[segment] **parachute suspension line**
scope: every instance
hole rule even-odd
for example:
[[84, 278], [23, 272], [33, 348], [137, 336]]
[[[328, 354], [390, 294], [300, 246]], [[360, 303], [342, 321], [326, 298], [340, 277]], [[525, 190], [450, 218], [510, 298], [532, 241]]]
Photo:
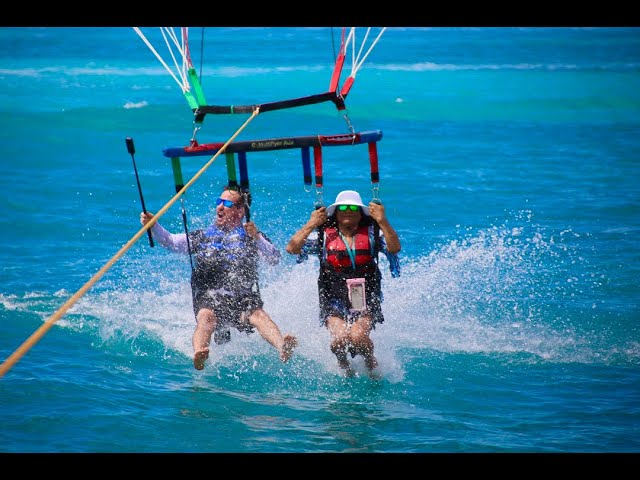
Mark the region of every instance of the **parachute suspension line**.
[[[202, 105], [206, 105], [206, 101], [197, 74], [191, 60], [188, 39], [188, 27], [181, 27], [181, 40], [179, 40], [173, 28], [167, 27], [160, 27], [160, 31], [173, 62], [175, 71], [169, 66], [140, 29], [137, 27], [133, 27], [134, 30], [178, 84], [191, 109], [195, 111]], [[181, 60], [180, 65], [173, 49], [178, 51]], [[203, 119], [195, 119], [201, 123]], [[199, 130], [195, 128], [194, 135]]]
[[[189, 68], [193, 67], [190, 50], [188, 38], [188, 27], [181, 27], [181, 45], [183, 46], [181, 50], [183, 58], [183, 71], [188, 71]], [[173, 38], [176, 40], [174, 42], [177, 46], [177, 38], [174, 34]]]
[[[184, 71], [183, 76], [184, 78], [195, 76], [196, 79], [201, 79], [195, 83], [191, 83], [194, 89], [201, 88], [201, 83], [203, 67], [204, 49], [204, 26], [202, 29], [200, 47], [200, 64], [199, 66], [200, 72], [196, 77], [195, 74], [195, 67], [192, 60], [188, 36], [188, 27], [181, 27], [182, 35], [182, 42], [183, 48], [180, 50], [184, 52], [183, 57], [183, 69]], [[193, 70], [193, 73], [189, 73], [189, 70]]]
[[[354, 77], [356, 72], [362, 65], [362, 64], [370, 53], [373, 48], [384, 31], [384, 27], [381, 31], [378, 36], [369, 48], [367, 52], [363, 58], [359, 60], [363, 50], [364, 46], [366, 43], [371, 29], [369, 27], [365, 33], [365, 37], [362, 42], [359, 49], [358, 53], [353, 62], [352, 67], [352, 73]], [[355, 42], [355, 32], [353, 37]]]
[[[180, 76], [184, 81], [187, 91], [189, 86], [186, 80], [188, 70], [192, 67], [190, 57], [188, 46], [188, 40], [187, 29], [183, 28], [181, 30], [181, 42], [179, 42], [174, 31], [167, 27], [161, 28], [161, 32], [173, 61], [176, 70], [180, 72]], [[168, 36], [180, 54], [181, 62], [180, 60], [180, 66], [167, 37]]]
[[[343, 117], [347, 125], [348, 131], [355, 135], [355, 130], [349, 118], [345, 103], [345, 99], [351, 88], [355, 80], [356, 74], [386, 29], [386, 27], [382, 28], [373, 42], [363, 57], [361, 56], [368, 39], [371, 28], [367, 29], [365, 36], [356, 55], [355, 50], [356, 35], [355, 34], [355, 27], [351, 27], [345, 41], [346, 28], [342, 27], [341, 43], [338, 56], [336, 60], [329, 88], [329, 92], [335, 93], [336, 97], [340, 103], [338, 110], [344, 110]], [[346, 56], [347, 50], [350, 45], [352, 61], [351, 72], [339, 93], [337, 91], [339, 80]]]
[[[171, 56], [173, 58], [175, 67], [179, 71], [185, 85], [183, 93], [192, 110], [196, 109], [201, 105], [205, 105], [206, 101], [204, 95], [198, 76], [192, 62], [188, 40], [188, 27], [181, 27], [181, 43], [179, 43], [173, 29], [164, 26], [161, 30]], [[182, 61], [182, 65], [179, 67], [172, 49], [169, 43], [166, 39], [165, 32], [169, 35], [181, 55]], [[200, 129], [194, 127], [194, 135]], [[202, 123], [196, 118], [195, 123]], [[193, 94], [191, 91], [191, 86], [193, 89]]]
[[203, 77], [203, 71], [202, 73], [203, 68], [204, 48], [204, 35], [205, 27], [202, 27], [201, 38], [200, 59], [200, 72], [199, 76], [201, 80]]
[[343, 97], [347, 95], [352, 86], [356, 76], [357, 72], [365, 61], [385, 31], [386, 27], [382, 28], [362, 58], [360, 58], [361, 54], [369, 36], [371, 28], [366, 29], [365, 37], [360, 46], [357, 56], [355, 54], [355, 27], [352, 27], [347, 38], [346, 44], [351, 43], [352, 63], [351, 72], [344, 84], [340, 93]]
[[[163, 27], [161, 31], [170, 54], [174, 62], [175, 67], [180, 73], [181, 78], [184, 79], [185, 90], [189, 91], [192, 86], [196, 91], [199, 85], [199, 80], [196, 85], [189, 82], [195, 76], [197, 80], [197, 75], [191, 57], [191, 53], [189, 45], [189, 36], [187, 27], [181, 27], [181, 38], [180, 43], [178, 40], [174, 30], [168, 27]], [[179, 66], [173, 51], [173, 50], [166, 37], [168, 34], [173, 44], [180, 54], [181, 59], [181, 63]]]
[[182, 76], [180, 80], [173, 71], [155, 49], [151, 44], [146, 37], [138, 27], [133, 27], [136, 32], [156, 57], [169, 73], [179, 86], [184, 94], [186, 92], [190, 89], [186, 77]]

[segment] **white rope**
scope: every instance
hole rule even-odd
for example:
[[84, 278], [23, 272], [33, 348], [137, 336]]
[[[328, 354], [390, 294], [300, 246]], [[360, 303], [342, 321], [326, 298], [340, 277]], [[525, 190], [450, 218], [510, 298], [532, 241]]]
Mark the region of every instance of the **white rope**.
[[166, 31], [180, 55], [182, 61], [180, 67], [174, 55], [173, 50], [167, 41], [165, 36], [165, 43], [167, 43], [167, 47], [173, 59], [176, 70], [179, 72], [184, 87], [183, 91], [190, 91], [190, 83], [188, 77], [188, 71], [191, 66], [191, 61], [188, 54], [188, 27], [181, 28], [181, 42], [179, 42], [174, 30], [168, 27], [163, 27], [163, 37]]
[[372, 43], [362, 59], [360, 59], [363, 49], [367, 41], [371, 28], [368, 28], [362, 41], [357, 56], [355, 54], [355, 29], [353, 26], [349, 34], [347, 42], [351, 39], [352, 45], [352, 67], [350, 76], [355, 78], [357, 72], [362, 66], [365, 61], [379, 40], [386, 29], [386, 27], [382, 28], [375, 39]]
[[[357, 55], [356, 54], [355, 59], [352, 66], [352, 76], [355, 77], [355, 74], [357, 70], [358, 59], [359, 59], [362, 53], [362, 51], [369, 35], [369, 33], [371, 29], [367, 28], [364, 38], [360, 44], [360, 48]], [[355, 41], [355, 36], [354, 39]]]
[[376, 38], [373, 42], [369, 48], [367, 52], [359, 63], [357, 67], [356, 66], [356, 70], [358, 70], [364, 62], [372, 50], [375, 46], [386, 29], [386, 27], [383, 27]]
[[189, 47], [188, 40], [188, 27], [183, 27], [185, 28], [181, 28], [181, 43], [182, 47], [181, 49], [183, 61], [182, 66], [182, 77], [186, 84], [190, 85], [188, 78], [188, 70], [193, 66], [191, 60]]
[[[138, 27], [133, 27], [134, 30], [140, 37], [156, 57], [169, 73], [179, 86], [184, 94], [191, 89], [185, 73], [180, 71], [182, 70], [178, 65], [171, 47], [166, 37], [165, 30], [161, 27], [161, 31], [168, 49], [174, 62], [176, 69], [179, 73], [181, 78], [179, 79], [156, 50], [151, 44], [146, 37]], [[180, 47], [175, 36], [175, 32], [169, 30], [169, 35], [173, 38], [174, 43], [180, 52], [182, 57], [184, 58], [184, 49]]]

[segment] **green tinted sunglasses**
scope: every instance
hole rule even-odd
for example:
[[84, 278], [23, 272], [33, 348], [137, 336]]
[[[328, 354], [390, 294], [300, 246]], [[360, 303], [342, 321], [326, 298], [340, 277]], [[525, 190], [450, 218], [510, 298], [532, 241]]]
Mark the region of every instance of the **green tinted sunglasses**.
[[358, 211], [361, 208], [357, 205], [339, 205], [337, 207], [339, 211], [345, 211], [350, 210], [354, 212]]

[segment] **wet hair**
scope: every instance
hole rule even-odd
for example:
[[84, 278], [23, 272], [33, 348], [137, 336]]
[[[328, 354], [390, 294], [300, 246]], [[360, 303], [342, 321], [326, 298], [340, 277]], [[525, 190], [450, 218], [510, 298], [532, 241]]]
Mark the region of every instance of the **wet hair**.
[[235, 191], [239, 193], [240, 197], [240, 201], [242, 205], [246, 205], [250, 207], [252, 203], [252, 197], [250, 191], [247, 189], [243, 189], [239, 187], [235, 186], [229, 186], [228, 184], [224, 186], [223, 191]]

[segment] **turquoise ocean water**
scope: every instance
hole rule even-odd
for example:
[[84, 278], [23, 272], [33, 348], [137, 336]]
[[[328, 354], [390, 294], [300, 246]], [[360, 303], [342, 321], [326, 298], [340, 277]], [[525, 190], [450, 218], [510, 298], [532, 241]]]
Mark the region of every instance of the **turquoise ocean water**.
[[[358, 72], [347, 102], [348, 119], [356, 131], [379, 130], [380, 197], [402, 241], [401, 278], [392, 278], [383, 258], [384, 322], [373, 333], [382, 379], [368, 379], [358, 358], [356, 378], [343, 379], [328, 346], [328, 333], [317, 323], [316, 260], [299, 264], [283, 250], [287, 240], [308, 217], [319, 192], [305, 188], [299, 149], [247, 154], [255, 221], [283, 251], [283, 263], [263, 270], [261, 287], [266, 309], [283, 330], [297, 334], [300, 344], [292, 361], [284, 366], [260, 336], [234, 333], [231, 343], [215, 348], [204, 371], [193, 370], [191, 339], [193, 328], [188, 259], [149, 245], [146, 233], [130, 246], [41, 338], [0, 378], [0, 451], [4, 453], [192, 453], [640, 453], [640, 28], [408, 28], [388, 29]], [[156, 213], [175, 196], [171, 163], [161, 149], [187, 145], [193, 134], [193, 116], [176, 82], [131, 28], [5, 28], [0, 28], [0, 131], [3, 174], [0, 178], [0, 353], [4, 362], [98, 272], [139, 232], [140, 197], [125, 137], [134, 139], [136, 164], [147, 209]], [[256, 104], [320, 93], [328, 89], [334, 57], [331, 28], [218, 28], [190, 29], [192, 53], [209, 104]], [[240, 132], [238, 140], [348, 133], [347, 122], [331, 103], [260, 114]], [[367, 201], [373, 196], [367, 145], [323, 148], [324, 176], [322, 199], [329, 205], [341, 189], [356, 188]], [[223, 155], [159, 219], [171, 232], [183, 231], [182, 208], [192, 229], [211, 219], [214, 198], [228, 177]], [[201, 143], [226, 141], [242, 127], [249, 115], [208, 115], [196, 137]], [[199, 172], [210, 156], [182, 159], [185, 183]], [[161, 55], [171, 61], [156, 29], [144, 28]]]

